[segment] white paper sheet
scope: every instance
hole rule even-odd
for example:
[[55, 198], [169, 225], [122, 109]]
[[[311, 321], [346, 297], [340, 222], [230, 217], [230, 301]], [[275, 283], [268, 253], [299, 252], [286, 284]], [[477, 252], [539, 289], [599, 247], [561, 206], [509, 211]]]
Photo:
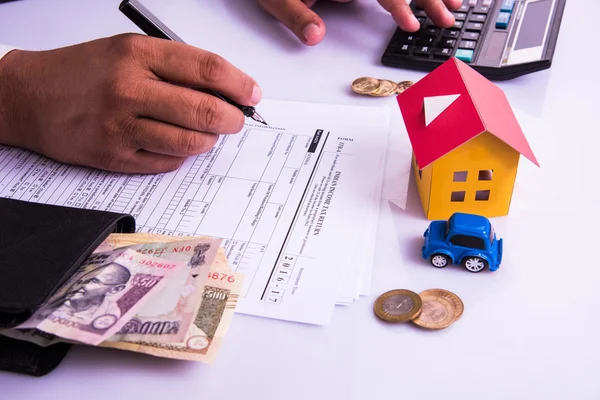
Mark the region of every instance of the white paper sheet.
[[381, 178], [384, 170], [365, 167], [377, 165], [385, 151], [389, 130], [390, 109], [262, 100], [259, 113], [272, 125], [266, 127], [249, 120], [241, 132], [235, 135], [224, 135], [210, 152], [187, 160], [179, 170], [170, 173], [153, 175], [127, 175], [61, 164], [20, 149], [0, 146], [0, 196], [66, 206], [130, 213], [136, 218], [138, 231], [182, 236], [208, 235], [222, 238], [232, 268], [246, 275], [245, 285], [236, 312], [308, 323], [325, 324], [329, 322], [348, 267], [344, 257], [354, 245], [360, 228], [351, 217], [360, 214], [361, 207], [373, 202], [372, 189]]
[[[381, 192], [383, 183], [383, 176], [375, 172], [370, 172], [372, 175], [372, 186], [369, 196], [364, 199], [371, 199], [361, 207], [360, 214], [356, 216], [356, 224], [361, 227], [357, 231], [357, 236], [354, 242], [355, 244], [352, 252], [348, 254], [346, 275], [336, 303], [339, 305], [350, 305], [361, 296], [370, 294], [371, 282], [371, 277], [376, 247], [377, 232], [380, 209]], [[374, 164], [374, 171], [382, 171], [385, 165], [385, 158], [383, 154], [378, 164]]]

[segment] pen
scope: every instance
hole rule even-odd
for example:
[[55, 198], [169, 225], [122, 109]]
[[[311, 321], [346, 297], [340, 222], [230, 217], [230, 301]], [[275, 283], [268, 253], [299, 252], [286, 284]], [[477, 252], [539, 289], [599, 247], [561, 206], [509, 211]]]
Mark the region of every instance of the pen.
[[[123, 0], [119, 6], [119, 10], [141, 29], [145, 33], [149, 36], [185, 43], [185, 42], [161, 22], [137, 0]], [[242, 111], [245, 116], [263, 124], [268, 125], [264, 119], [257, 113], [254, 107], [241, 105], [221, 94], [211, 89], [207, 89], [211, 94], [234, 106]]]

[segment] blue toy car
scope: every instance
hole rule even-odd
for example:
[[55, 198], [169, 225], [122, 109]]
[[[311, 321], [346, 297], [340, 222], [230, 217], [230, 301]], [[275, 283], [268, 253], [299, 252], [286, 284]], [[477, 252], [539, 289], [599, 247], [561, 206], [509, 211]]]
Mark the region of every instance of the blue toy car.
[[462, 264], [469, 272], [479, 272], [488, 267], [490, 271], [496, 271], [501, 264], [503, 251], [503, 239], [497, 239], [493, 228], [489, 220], [485, 217], [478, 215], [462, 213], [455, 213], [447, 220], [433, 221], [424, 233], [424, 244], [422, 248], [422, 257], [427, 260], [435, 267], [444, 268], [451, 262], [455, 264]]

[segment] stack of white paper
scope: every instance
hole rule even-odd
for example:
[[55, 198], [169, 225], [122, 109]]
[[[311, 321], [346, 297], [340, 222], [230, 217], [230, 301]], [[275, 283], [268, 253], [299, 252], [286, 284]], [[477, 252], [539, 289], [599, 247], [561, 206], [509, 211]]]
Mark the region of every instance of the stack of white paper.
[[187, 160], [178, 171], [155, 175], [127, 175], [61, 164], [20, 149], [0, 145], [0, 196], [29, 201], [131, 214], [135, 217], [138, 231], [180, 236], [207, 235], [222, 238], [232, 268], [246, 275], [245, 284], [236, 312], [273, 318], [317, 324], [328, 324], [336, 304], [347, 305], [370, 291], [383, 176], [390, 121], [390, 110], [385, 108], [345, 106], [262, 100], [259, 112], [271, 125], [265, 126], [249, 121], [237, 135], [223, 135], [210, 152]]

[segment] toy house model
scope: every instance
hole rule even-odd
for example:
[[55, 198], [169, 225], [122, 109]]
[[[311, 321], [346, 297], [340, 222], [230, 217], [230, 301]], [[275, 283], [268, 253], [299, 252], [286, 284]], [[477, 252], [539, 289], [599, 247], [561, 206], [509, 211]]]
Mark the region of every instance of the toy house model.
[[503, 216], [508, 214], [519, 161], [521, 154], [539, 167], [537, 161], [502, 90], [466, 64], [455, 58], [451, 58], [435, 69], [397, 97], [398, 102], [413, 150], [413, 161], [415, 177], [420, 198], [427, 219], [447, 219], [453, 212], [464, 212], [490, 217]]

